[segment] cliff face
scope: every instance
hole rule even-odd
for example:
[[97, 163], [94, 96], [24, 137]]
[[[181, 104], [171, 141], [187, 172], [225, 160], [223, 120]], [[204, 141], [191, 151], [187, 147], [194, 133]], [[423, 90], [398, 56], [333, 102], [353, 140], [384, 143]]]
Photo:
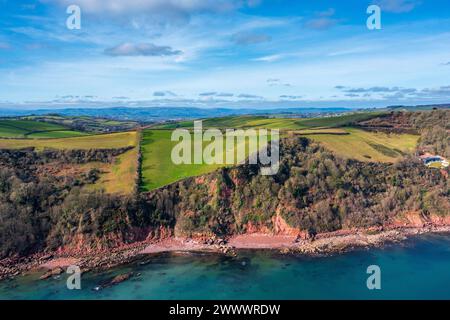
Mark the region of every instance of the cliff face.
[[[297, 236], [306, 239], [319, 234], [356, 229], [377, 229], [388, 226], [422, 226], [430, 223], [441, 224], [450, 223], [449, 179], [440, 171], [428, 169], [419, 161], [411, 157], [392, 165], [340, 159], [318, 145], [304, 138], [292, 137], [282, 140], [280, 147], [281, 153], [280, 170], [276, 176], [261, 176], [257, 165], [247, 165], [221, 170], [198, 177], [189, 178], [131, 199], [116, 196], [84, 195], [66, 199], [59, 212], [73, 211], [73, 218], [59, 216], [48, 239], [62, 239], [58, 243], [59, 249], [67, 252], [99, 251], [115, 248], [139, 241], [159, 239], [172, 236], [189, 237], [205, 240], [214, 236], [223, 237], [248, 233], [261, 233]], [[92, 211], [82, 219], [79, 213]], [[67, 229], [68, 223], [73, 229]]]
[[[65, 151], [47, 150], [40, 152], [30, 150], [0, 150], [0, 258], [7, 256], [21, 256], [45, 250], [53, 250], [59, 247], [79, 242], [79, 238], [97, 240], [102, 239], [104, 235], [127, 229], [128, 221], [133, 218], [133, 201], [124, 197], [105, 194], [101, 192], [84, 190], [85, 186], [94, 183], [98, 178], [100, 171], [77, 165], [89, 162], [112, 162], [115, 157], [128, 149], [108, 150], [71, 150]], [[103, 241], [108, 244], [114, 241]]]
[[[125, 150], [81, 151], [62, 152], [50, 151], [39, 154], [31, 150], [13, 151], [0, 151], [0, 257], [29, 254], [49, 250], [71, 253], [101, 252], [143, 241], [178, 236], [206, 239], [215, 236], [223, 237], [247, 233], [261, 233], [297, 236], [308, 238], [315, 235], [361, 228], [378, 230], [386, 226], [419, 226], [450, 223], [450, 188], [447, 171], [429, 170], [417, 158], [407, 158], [396, 164], [369, 163], [342, 159], [307, 139], [294, 136], [282, 140], [280, 146], [280, 169], [275, 176], [262, 176], [257, 165], [243, 165], [184, 180], [148, 193], [124, 196], [84, 190], [84, 186], [95, 182], [99, 172], [71, 171], [70, 175], [59, 175], [56, 171], [68, 172], [65, 166], [93, 161], [109, 162]], [[445, 134], [439, 139], [428, 139], [426, 130], [422, 143], [438, 149], [448, 148], [448, 133], [445, 128], [441, 128]]]
[[276, 176], [261, 176], [257, 165], [245, 165], [230, 169], [223, 169], [211, 174], [196, 178], [188, 179], [144, 195], [143, 206], [150, 209], [149, 213], [164, 217], [168, 220], [176, 235], [184, 236], [205, 237], [213, 234], [223, 236], [243, 233], [259, 232], [290, 235], [295, 234], [305, 237], [316, 234], [346, 229], [379, 227], [392, 224], [409, 212], [418, 212], [425, 219], [434, 219], [450, 215], [449, 185], [446, 176], [439, 171], [426, 169], [419, 161], [410, 158], [393, 165], [373, 163], [364, 163], [338, 158], [318, 145], [303, 138], [293, 137], [282, 141], [280, 170]]

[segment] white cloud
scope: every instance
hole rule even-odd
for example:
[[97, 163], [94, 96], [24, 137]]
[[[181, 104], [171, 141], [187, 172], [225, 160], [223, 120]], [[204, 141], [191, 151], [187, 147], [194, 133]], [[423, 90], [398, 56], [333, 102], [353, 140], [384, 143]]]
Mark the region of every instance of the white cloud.
[[250, 33], [238, 33], [233, 35], [232, 39], [235, 44], [242, 45], [247, 45], [258, 44], [266, 42], [269, 42], [273, 39], [268, 35], [264, 34]]
[[275, 54], [273, 55], [265, 56], [253, 59], [253, 61], [270, 62], [274, 62], [280, 60], [284, 57], [282, 54]]
[[175, 97], [178, 95], [174, 93], [171, 91], [167, 90], [165, 91], [155, 91], [153, 94], [154, 97], [167, 97], [167, 96], [171, 97]]
[[255, 95], [254, 94], [250, 94], [242, 93], [244, 94], [240, 94], [236, 97], [243, 99], [265, 99], [261, 96]]
[[105, 54], [113, 56], [168, 56], [177, 55], [182, 53], [181, 51], [172, 49], [170, 46], [158, 46], [154, 44], [150, 43], [132, 44], [134, 43], [124, 43], [119, 45], [105, 50]]
[[325, 11], [317, 12], [315, 15], [315, 17], [310, 19], [305, 22], [305, 26], [310, 29], [317, 30], [325, 30], [330, 28], [336, 25], [339, 21], [339, 20], [332, 17], [335, 15], [335, 9], [331, 8]]
[[128, 1], [120, 0], [41, 0], [41, 2], [48, 3], [56, 3], [65, 6], [73, 4], [80, 5], [82, 12], [93, 13], [106, 13], [119, 15], [131, 13], [140, 13], [145, 12], [170, 14], [175, 12], [177, 13], [190, 14], [198, 12], [225, 12], [235, 10], [242, 7], [247, 6], [251, 7], [259, 4], [259, 1], [251, 0], [126, 0]]
[[[300, 93], [305, 95], [301, 101], [330, 97], [337, 92], [333, 87], [344, 79], [347, 86], [370, 88], [377, 85], [413, 88], [434, 87], [438, 88], [448, 80], [448, 69], [440, 64], [448, 61], [450, 33], [445, 33], [447, 23], [441, 27], [442, 31], [431, 32], [427, 24], [415, 25], [411, 23], [391, 29], [390, 33], [358, 33], [361, 28], [350, 25], [335, 28], [336, 33], [343, 31], [342, 37], [329, 38], [326, 31], [318, 35], [315, 31], [300, 30], [305, 20], [298, 18], [264, 18], [240, 13], [233, 15], [194, 15], [182, 28], [164, 25], [156, 30], [138, 23], [133, 30], [117, 19], [101, 19], [101, 14], [95, 16], [100, 20], [90, 20], [92, 27], [83, 29], [81, 34], [70, 32], [56, 32], [60, 26], [55, 22], [54, 27], [42, 26], [42, 33], [25, 27], [14, 31], [25, 33], [36, 43], [40, 39], [57, 39], [69, 42], [69, 46], [57, 45], [62, 54], [36, 59], [36, 64], [7, 67], [0, 78], [1, 98], [20, 102], [26, 99], [48, 99], [62, 92], [82, 96], [93, 92], [104, 99], [125, 94], [132, 101], [149, 98], [153, 91], [164, 91], [169, 88], [176, 89], [178, 105], [183, 102], [180, 97], [198, 99], [200, 92], [218, 92], [215, 97], [220, 97], [220, 92], [242, 93], [242, 88], [254, 95], [263, 96], [267, 99], [280, 99], [292, 100]], [[239, 33], [255, 35], [268, 34], [274, 36], [271, 45], [237, 48], [230, 43], [231, 36]], [[315, 14], [314, 18], [328, 18], [334, 14], [334, 9]], [[81, 43], [80, 54], [74, 56], [72, 44]], [[106, 47], [117, 56], [113, 59], [103, 54]], [[243, 99], [231, 93], [221, 96], [235, 99]], [[279, 79], [277, 85], [271, 85], [267, 79]], [[351, 28], [358, 28], [353, 36], [347, 33]], [[154, 98], [158, 103], [171, 96]], [[340, 91], [338, 99], [342, 99], [345, 93]], [[249, 63], [250, 60], [267, 63]], [[182, 53], [173, 55], [180, 49]]]
[[412, 10], [420, 4], [420, 2], [416, 0], [380, 0], [376, 2], [379, 5], [383, 11], [395, 13], [403, 13], [412, 11]]
[[202, 92], [204, 93], [200, 93], [199, 96], [207, 97], [212, 96], [216, 96], [217, 94], [217, 92]]

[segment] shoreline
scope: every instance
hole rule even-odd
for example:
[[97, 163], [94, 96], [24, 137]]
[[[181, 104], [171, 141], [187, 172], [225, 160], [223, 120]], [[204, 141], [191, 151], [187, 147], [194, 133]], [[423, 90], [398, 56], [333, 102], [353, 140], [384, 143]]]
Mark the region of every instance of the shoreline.
[[70, 265], [78, 265], [83, 273], [94, 271], [103, 271], [140, 260], [144, 257], [162, 253], [191, 252], [202, 252], [223, 254], [237, 257], [239, 250], [273, 250], [285, 254], [298, 254], [314, 256], [345, 253], [360, 248], [377, 248], [389, 243], [398, 243], [417, 235], [437, 233], [450, 233], [450, 225], [429, 225], [424, 227], [396, 227], [379, 231], [367, 230], [344, 231], [342, 230], [326, 234], [320, 234], [313, 240], [304, 240], [292, 235], [274, 235], [262, 233], [245, 234], [233, 236], [227, 240], [222, 240], [218, 243], [209, 244], [189, 238], [179, 238], [173, 237], [153, 242], [141, 242], [130, 245], [125, 248], [114, 249], [109, 252], [83, 256], [76, 256], [41, 253], [15, 260], [9, 258], [0, 260], [0, 281], [31, 273], [42, 272], [41, 280], [66, 272], [64, 269]]

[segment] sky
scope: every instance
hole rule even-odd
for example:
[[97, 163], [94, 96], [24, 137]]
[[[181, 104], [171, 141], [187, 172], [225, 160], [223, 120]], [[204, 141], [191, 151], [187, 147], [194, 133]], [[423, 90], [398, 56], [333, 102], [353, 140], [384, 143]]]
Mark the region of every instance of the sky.
[[[39, 108], [137, 106], [259, 108], [296, 107], [381, 107], [391, 105], [408, 105], [450, 103], [450, 0], [350, 0], [340, 1], [306, 0], [46, 0], [27, 1], [0, 0], [0, 108]], [[378, 5], [381, 10], [381, 30], [369, 30], [366, 26], [368, 5]], [[70, 15], [66, 11], [69, 5], [78, 5], [81, 12], [81, 29], [68, 29], [66, 22]]]

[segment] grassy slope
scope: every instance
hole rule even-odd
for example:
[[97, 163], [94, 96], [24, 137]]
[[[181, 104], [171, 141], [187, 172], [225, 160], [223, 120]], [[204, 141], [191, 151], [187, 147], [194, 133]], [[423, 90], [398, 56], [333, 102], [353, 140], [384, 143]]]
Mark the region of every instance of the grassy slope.
[[320, 118], [302, 119], [298, 121], [305, 127], [311, 128], [312, 127], [339, 127], [349, 125], [356, 122], [366, 120], [382, 114], [381, 112], [366, 112], [360, 113], [349, 114], [333, 117], [322, 117]]
[[[250, 116], [228, 117], [203, 120], [203, 127], [234, 128], [277, 128], [287, 131], [293, 131], [307, 135], [314, 140], [322, 143], [331, 150], [342, 156], [356, 159], [364, 161], [373, 161], [392, 162], [401, 157], [403, 153], [412, 151], [416, 145], [418, 137], [411, 135], [389, 135], [364, 131], [347, 127], [358, 121], [366, 120], [381, 114], [383, 112], [371, 112], [367, 113], [357, 113], [349, 114], [333, 117], [327, 117], [303, 119], [279, 118], [270, 118], [263, 116]], [[185, 121], [177, 124], [162, 125], [161, 127], [193, 127], [193, 121]]]
[[27, 132], [23, 130], [23, 129], [11, 126], [7, 124], [2, 121], [0, 121], [0, 135], [1, 137], [10, 138], [17, 138], [24, 137], [24, 134]]
[[416, 146], [419, 136], [407, 134], [391, 134], [370, 132], [353, 128], [345, 128], [343, 130], [349, 134], [347, 135], [323, 134], [308, 134], [307, 137], [319, 142], [332, 151], [339, 155], [347, 158], [351, 158], [363, 161], [394, 162], [402, 156], [402, 153], [412, 152]]
[[[309, 138], [324, 144], [324, 146], [341, 156], [366, 161], [394, 162], [401, 157], [403, 153], [409, 152], [413, 150], [417, 142], [418, 136], [410, 135], [403, 135], [367, 132], [362, 130], [350, 128], [339, 129], [326, 129], [299, 131], [307, 134]], [[152, 190], [187, 177], [201, 175], [215, 170], [225, 165], [208, 165], [204, 164], [180, 165], [174, 165], [170, 157], [172, 149], [176, 143], [170, 140], [172, 130], [145, 130], [142, 144], [143, 164], [142, 170], [143, 180], [142, 190], [147, 191]]]
[[201, 164], [185, 165], [174, 165], [171, 159], [171, 153], [172, 149], [177, 143], [171, 141], [171, 131], [161, 130], [145, 130], [143, 135], [142, 146], [141, 148], [143, 157], [142, 170], [143, 183], [142, 188], [145, 192], [171, 183], [186, 177], [200, 175], [214, 170], [221, 166], [209, 166]]
[[[235, 116], [237, 117], [231, 116], [233, 117], [227, 117], [206, 119], [202, 121], [203, 127], [226, 128], [240, 128], [245, 126], [248, 122], [262, 120], [266, 119], [266, 117], [260, 116]], [[180, 121], [180, 122], [165, 124], [156, 126], [155, 128], [160, 129], [164, 129], [187, 128], [193, 128], [193, 121]]]
[[62, 125], [62, 126], [73, 127], [74, 124], [81, 125], [81, 123], [88, 132], [108, 132], [108, 129], [112, 129], [117, 130], [117, 126], [121, 127], [123, 131], [124, 130], [131, 130], [137, 127], [137, 122], [131, 121], [118, 121], [114, 120], [91, 117], [85, 116], [67, 116], [65, 117], [53, 115], [45, 115], [41, 116], [34, 116], [22, 117], [22, 119], [38, 121], [42, 122], [55, 123]]
[[138, 148], [136, 147], [131, 150], [117, 157], [115, 163], [111, 166], [111, 170], [106, 174], [102, 176], [98, 183], [103, 186], [106, 192], [111, 193], [115, 193], [130, 194], [133, 192], [135, 185], [137, 169], [137, 164]]
[[[45, 148], [64, 149], [116, 149], [131, 146], [136, 147], [119, 156], [115, 159], [115, 163], [111, 164], [97, 163], [90, 163], [79, 166], [86, 171], [95, 168], [99, 169], [102, 173], [95, 185], [88, 187], [94, 189], [103, 189], [109, 193], [116, 193], [129, 194], [133, 191], [135, 182], [135, 175], [137, 168], [137, 156], [138, 152], [137, 145], [138, 134], [135, 132], [124, 132], [118, 133], [67, 138], [51, 139], [0, 139], [0, 148], [18, 149], [28, 147], [35, 147], [38, 151]], [[46, 135], [42, 133], [42, 138]]]
[[38, 151], [45, 148], [64, 149], [116, 149], [131, 146], [136, 147], [122, 154], [115, 159], [115, 163], [111, 164], [100, 163], [94, 162], [81, 165], [74, 165], [79, 167], [87, 172], [91, 169], [96, 168], [101, 172], [100, 179], [93, 185], [88, 186], [89, 189], [103, 189], [109, 193], [131, 194], [135, 186], [135, 176], [137, 169], [137, 163], [138, 147], [137, 149], [138, 135], [135, 131], [109, 134], [55, 139], [0, 139], [0, 148], [18, 149], [28, 147], [35, 147]]
[[92, 186], [88, 187], [92, 189], [103, 189], [108, 193], [131, 194], [134, 190], [136, 179], [138, 150], [137, 145], [138, 135], [135, 135], [133, 143], [136, 147], [118, 156], [113, 164], [102, 164], [98, 163], [92, 164], [86, 164], [91, 168], [98, 168], [102, 173], [99, 180]]
[[[322, 144], [330, 150], [343, 157], [356, 159], [362, 161], [394, 162], [401, 158], [405, 153], [412, 152], [417, 144], [418, 136], [406, 134], [401, 135], [370, 132], [349, 127], [352, 123], [371, 118], [381, 113], [356, 113], [340, 116], [309, 119], [269, 118], [262, 116], [247, 116], [207, 119], [203, 121], [203, 127], [230, 128], [276, 128], [304, 135]], [[170, 131], [147, 130], [144, 136], [143, 151], [143, 190], [150, 190], [173, 182], [186, 177], [197, 175], [215, 170], [221, 166], [193, 165], [185, 165], [177, 166], [173, 165], [170, 156], [172, 148], [175, 144], [170, 141]], [[173, 129], [179, 127], [190, 128], [194, 125], [192, 121], [185, 121], [177, 123], [168, 124], [159, 127]]]
[[49, 123], [27, 120], [16, 120], [4, 119], [0, 121], [0, 137], [7, 138], [24, 138], [28, 137], [33, 138], [58, 138], [75, 136], [84, 135], [84, 133], [79, 132], [70, 130], [62, 125], [58, 125]]
[[[346, 125], [356, 121], [365, 120], [380, 114], [381, 113], [370, 112], [372, 113], [356, 113], [333, 117], [311, 118], [300, 119], [296, 118], [269, 118], [265, 116], [236, 116], [208, 119], [203, 120], [202, 124], [204, 128], [212, 127], [217, 128], [267, 128], [291, 130], [312, 128], [319, 127], [336, 127]], [[184, 121], [180, 122], [160, 125], [154, 128], [164, 129], [185, 128], [189, 128], [193, 127], [193, 121]]]
[[[143, 135], [142, 148], [143, 163], [142, 164], [142, 173], [143, 181], [142, 190], [147, 191], [155, 189], [187, 177], [195, 176], [211, 172], [227, 165], [221, 164], [186, 164], [176, 165], [172, 162], [171, 155], [172, 149], [179, 142], [172, 142], [171, 139], [172, 130], [145, 130]], [[233, 152], [236, 158], [236, 164], [245, 160], [245, 155], [237, 157], [237, 145]], [[224, 141], [224, 149], [220, 156], [225, 159], [224, 151], [231, 151], [227, 149]], [[246, 153], [248, 155], [248, 139], [240, 143], [245, 143]], [[211, 142], [204, 142], [204, 147]], [[192, 151], [192, 156], [195, 154]]]
[[120, 133], [106, 134], [100, 135], [76, 137], [69, 138], [51, 139], [0, 139], [0, 148], [5, 148], [16, 149], [28, 147], [34, 147], [39, 150], [46, 148], [65, 149], [113, 149], [131, 146], [135, 145], [137, 132], [122, 132]]
[[27, 135], [27, 138], [34, 139], [43, 139], [62, 138], [67, 138], [74, 137], [87, 136], [88, 134], [83, 132], [77, 131], [66, 130], [62, 130], [60, 131], [56, 131], [38, 132], [32, 133]]
[[[345, 127], [357, 121], [365, 120], [380, 114], [376, 112], [372, 113], [357, 113], [333, 117], [328, 117], [305, 119], [273, 118], [269, 118], [261, 116], [228, 117], [213, 119], [208, 119], [203, 121], [203, 127], [218, 127], [223, 128], [227, 127], [240, 128], [278, 128], [282, 130], [293, 131], [306, 135], [310, 138], [323, 144], [328, 148], [341, 156], [366, 161], [395, 162], [404, 154], [413, 151], [417, 143], [418, 136], [410, 135], [400, 135], [369, 132], [348, 127]], [[180, 127], [192, 127], [192, 121], [180, 122]], [[177, 126], [173, 124], [169, 125], [173, 127]]]
[[[302, 119], [268, 118], [260, 116], [231, 117], [212, 119], [208, 119], [203, 122], [203, 127], [238, 128], [278, 128], [306, 135], [313, 140], [323, 143], [329, 149], [344, 157], [367, 161], [393, 162], [402, 156], [402, 153], [412, 151], [416, 145], [418, 137], [411, 135], [399, 135], [369, 132], [347, 127], [337, 128], [355, 121], [368, 118], [374, 114], [354, 114], [335, 117], [312, 119]], [[191, 165], [174, 165], [170, 157], [172, 149], [177, 143], [170, 141], [172, 130], [144, 130], [142, 145], [143, 162], [142, 166], [143, 184], [142, 189], [146, 191], [160, 187], [190, 176], [195, 176], [210, 172], [224, 166], [220, 165], [195, 164]], [[66, 149], [117, 148], [136, 145], [137, 134], [133, 132], [111, 134], [61, 139], [19, 140], [0, 139], [0, 148], [21, 148], [31, 146], [41, 149], [46, 147]], [[116, 192], [129, 193], [133, 186], [136, 166], [137, 147], [118, 157], [116, 163], [112, 165], [103, 165], [99, 168], [104, 172], [94, 188], [103, 188], [110, 192]], [[186, 127], [192, 127], [192, 121], [181, 122], [179, 126]]]

